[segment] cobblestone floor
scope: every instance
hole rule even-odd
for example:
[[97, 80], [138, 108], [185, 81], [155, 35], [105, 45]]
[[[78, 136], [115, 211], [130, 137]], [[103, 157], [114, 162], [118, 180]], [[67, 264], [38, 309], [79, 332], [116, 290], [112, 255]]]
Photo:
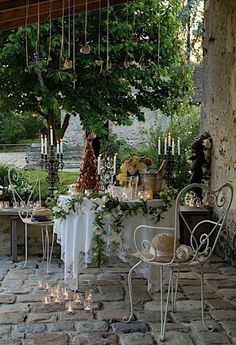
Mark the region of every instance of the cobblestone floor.
[[[160, 326], [159, 292], [148, 294], [146, 281], [140, 276], [134, 275], [135, 316], [136, 320], [128, 324], [123, 321], [123, 317], [129, 313], [129, 307], [127, 291], [127, 274], [129, 267], [125, 263], [117, 262], [110, 263], [101, 269], [91, 268], [84, 269], [80, 277], [79, 289], [83, 293], [89, 289], [93, 289], [93, 300], [92, 311], [85, 311], [81, 305], [74, 305], [75, 309], [71, 312], [66, 311], [64, 303], [44, 303], [45, 290], [39, 287], [39, 281], [48, 281], [50, 286], [63, 285], [63, 265], [59, 260], [53, 259], [52, 272], [47, 276], [45, 272], [46, 264], [39, 261], [35, 258], [31, 258], [26, 269], [19, 268], [19, 264], [13, 264], [10, 259], [1, 257], [0, 262], [0, 345], [147, 345], [160, 344], [158, 338]], [[192, 273], [187, 271], [183, 272], [180, 277], [177, 307], [177, 312], [168, 316], [168, 320], [165, 345], [195, 345], [236, 344], [236, 268], [228, 267], [220, 258], [214, 257], [207, 268], [206, 279], [206, 312], [207, 322], [214, 325], [215, 332], [204, 331], [200, 318], [200, 283], [198, 270]]]

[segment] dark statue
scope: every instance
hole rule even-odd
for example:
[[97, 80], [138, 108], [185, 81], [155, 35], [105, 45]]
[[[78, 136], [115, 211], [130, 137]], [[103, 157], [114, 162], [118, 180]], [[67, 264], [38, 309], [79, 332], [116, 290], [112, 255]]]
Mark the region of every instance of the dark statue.
[[199, 137], [194, 139], [191, 146], [192, 148], [192, 154], [190, 158], [188, 158], [192, 161], [191, 168], [191, 172], [190, 183], [202, 183], [204, 179], [205, 180], [208, 180], [210, 176], [211, 156], [212, 142], [212, 138], [207, 132]]

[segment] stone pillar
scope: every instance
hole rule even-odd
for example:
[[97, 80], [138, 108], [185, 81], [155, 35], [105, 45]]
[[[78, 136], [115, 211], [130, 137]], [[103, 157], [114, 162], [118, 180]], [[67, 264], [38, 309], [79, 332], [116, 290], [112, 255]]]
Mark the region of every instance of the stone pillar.
[[[205, 26], [204, 49], [204, 70], [203, 93], [201, 132], [209, 132], [213, 139], [213, 147], [211, 179], [212, 188], [216, 188], [226, 182], [232, 182], [236, 194], [236, 0], [205, 0]], [[220, 241], [220, 251], [227, 258], [235, 263], [236, 253], [236, 198], [235, 196], [230, 213], [227, 219], [227, 224]]]

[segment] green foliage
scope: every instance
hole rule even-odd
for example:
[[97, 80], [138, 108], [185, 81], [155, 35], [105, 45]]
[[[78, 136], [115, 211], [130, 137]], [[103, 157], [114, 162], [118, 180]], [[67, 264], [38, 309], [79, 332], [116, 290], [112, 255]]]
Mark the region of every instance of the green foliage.
[[25, 129], [24, 138], [29, 139], [35, 139], [40, 137], [40, 133], [47, 130], [44, 122], [42, 118], [34, 114], [25, 113], [23, 114], [18, 114], [17, 116], [18, 120], [23, 128]]
[[[177, 114], [187, 106], [192, 95], [191, 70], [186, 65], [182, 47], [183, 43], [180, 34], [180, 23], [177, 17], [183, 3], [179, 0], [145, 0], [139, 0], [126, 6], [109, 8], [109, 61], [107, 61], [107, 11], [102, 9], [100, 30], [101, 36], [100, 56], [98, 45], [98, 12], [88, 13], [88, 37], [91, 53], [87, 55], [80, 54], [80, 48], [84, 43], [84, 15], [77, 15], [75, 24], [76, 49], [75, 70], [63, 70], [58, 67], [65, 61], [60, 61], [61, 31], [61, 20], [53, 20], [52, 27], [52, 47], [50, 55], [52, 59], [48, 64], [49, 28], [49, 23], [40, 24], [39, 61], [35, 61], [37, 26], [33, 25], [0, 33], [0, 109], [8, 109], [22, 113], [27, 112], [36, 113], [56, 128], [60, 128], [60, 114], [62, 109], [69, 115], [79, 113], [84, 130], [93, 130], [100, 135], [105, 134], [104, 124], [109, 120], [121, 124], [128, 125], [132, 123], [132, 115], [143, 121], [143, 114], [139, 107], [144, 106], [153, 109], [161, 109], [166, 115]], [[71, 58], [72, 52], [68, 53], [67, 26], [67, 19], [65, 19], [65, 30], [63, 59]], [[29, 66], [25, 62], [25, 44], [26, 31], [28, 36]], [[136, 43], [131, 38], [135, 36], [139, 39]]]
[[13, 143], [18, 143], [19, 139], [25, 136], [25, 129], [15, 114], [0, 113], [0, 143], [12, 144]]

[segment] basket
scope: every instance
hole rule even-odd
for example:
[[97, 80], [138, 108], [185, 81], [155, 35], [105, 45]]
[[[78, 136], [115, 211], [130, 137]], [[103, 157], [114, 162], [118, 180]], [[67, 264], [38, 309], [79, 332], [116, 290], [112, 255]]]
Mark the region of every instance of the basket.
[[161, 191], [163, 182], [163, 178], [157, 173], [148, 173], [143, 176], [143, 184], [144, 190], [148, 190], [152, 191], [153, 197], [153, 198], [157, 198], [160, 191]]

